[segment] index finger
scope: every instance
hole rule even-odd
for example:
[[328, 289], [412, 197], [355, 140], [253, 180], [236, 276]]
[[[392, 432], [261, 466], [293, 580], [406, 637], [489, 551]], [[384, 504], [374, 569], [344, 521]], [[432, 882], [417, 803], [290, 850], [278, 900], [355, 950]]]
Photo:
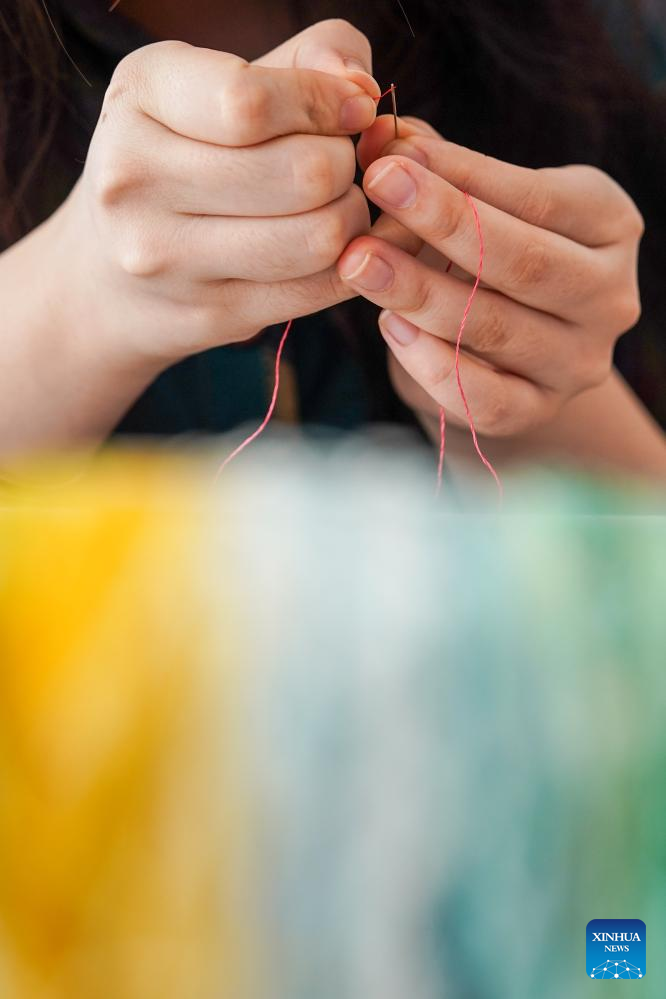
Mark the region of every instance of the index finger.
[[509, 163], [448, 141], [426, 123], [414, 118], [400, 119], [401, 138], [395, 141], [393, 119], [381, 118], [361, 139], [358, 149], [359, 162], [365, 170], [376, 158], [388, 155], [403, 155], [416, 160], [460, 190], [466, 190], [472, 196], [532, 225], [538, 226], [592, 247], [607, 245], [623, 236], [629, 216], [638, 214], [630, 198], [612, 178], [596, 167], [580, 164], [534, 169]]
[[349, 78], [368, 91], [371, 97], [378, 99], [382, 90], [372, 75], [372, 52], [370, 43], [366, 36], [349, 22], [339, 18], [323, 21], [309, 27], [259, 59], [255, 60], [255, 64], [274, 67], [314, 69]]
[[287, 134], [353, 135], [369, 126], [376, 117], [376, 105], [366, 90], [353, 81], [316, 70], [273, 68], [250, 64], [234, 55], [169, 41], [150, 45], [131, 54], [119, 66], [107, 96], [107, 104], [117, 96], [130, 93], [140, 110], [178, 134], [197, 140], [225, 146], [250, 146]]
[[[487, 251], [483, 273], [484, 283], [523, 304], [566, 318], [579, 318], [581, 307], [589, 308], [592, 301], [591, 290], [598, 287], [607, 263], [594, 250], [553, 232], [532, 225], [487, 203], [474, 198]], [[476, 273], [479, 255], [479, 234], [465, 194], [442, 178], [410, 159], [393, 156], [376, 161], [365, 174], [364, 189], [368, 198], [415, 233], [436, 250], [471, 274]]]

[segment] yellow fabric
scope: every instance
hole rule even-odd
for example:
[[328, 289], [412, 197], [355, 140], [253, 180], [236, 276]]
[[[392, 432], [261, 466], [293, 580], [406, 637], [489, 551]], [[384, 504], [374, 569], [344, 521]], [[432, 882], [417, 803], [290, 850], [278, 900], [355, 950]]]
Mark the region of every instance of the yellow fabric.
[[[217, 649], [214, 671], [209, 660], [203, 595], [196, 592], [193, 560], [199, 557], [203, 524], [185, 485], [195, 472], [136, 455], [107, 461], [102, 471], [45, 497], [39, 490], [20, 496], [0, 521], [0, 995], [24, 999], [163, 999], [221, 995], [249, 995], [254, 974], [246, 940], [249, 917], [243, 914], [246, 824], [230, 762], [234, 759], [232, 729], [224, 731], [224, 690], [233, 682], [231, 613], [226, 650]], [[215, 725], [205, 714], [215, 686]]]

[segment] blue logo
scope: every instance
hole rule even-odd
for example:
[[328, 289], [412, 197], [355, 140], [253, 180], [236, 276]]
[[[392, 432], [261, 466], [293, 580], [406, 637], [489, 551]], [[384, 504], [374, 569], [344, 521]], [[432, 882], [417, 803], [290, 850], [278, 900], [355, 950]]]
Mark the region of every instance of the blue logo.
[[586, 934], [586, 965], [588, 977], [595, 980], [631, 980], [644, 978], [646, 970], [646, 927], [643, 921], [635, 919], [595, 919], [588, 922]]

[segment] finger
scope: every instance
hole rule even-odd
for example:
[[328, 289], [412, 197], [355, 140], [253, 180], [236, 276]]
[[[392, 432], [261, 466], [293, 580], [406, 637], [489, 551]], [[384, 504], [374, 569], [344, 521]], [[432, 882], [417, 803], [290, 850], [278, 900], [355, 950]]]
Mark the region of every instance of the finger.
[[[225, 341], [229, 325], [238, 330], [238, 338], [242, 339], [264, 327], [315, 313], [356, 297], [356, 291], [342, 281], [334, 266], [305, 278], [278, 281], [268, 284], [255, 281], [231, 280], [201, 285], [202, 304], [213, 305], [219, 301], [219, 311], [215, 307], [204, 311], [214, 319], [205, 341], [201, 348]], [[379, 228], [386, 236], [389, 232], [395, 244], [410, 252], [414, 249], [414, 236], [385, 216], [384, 222], [378, 221], [373, 228], [373, 233]], [[233, 317], [233, 323], [225, 322], [225, 316]], [[246, 327], [241, 323], [246, 318]]]
[[263, 57], [257, 60], [255, 64], [273, 67], [311, 69], [349, 78], [368, 91], [372, 98], [378, 98], [381, 92], [379, 85], [372, 76], [372, 51], [367, 37], [350, 23], [342, 19], [329, 19], [309, 27]]
[[250, 64], [233, 55], [194, 47], [180, 42], [161, 42], [140, 49], [128, 56], [117, 69], [105, 100], [105, 111], [111, 111], [119, 99], [130, 100], [145, 114], [185, 137], [232, 147], [253, 145], [281, 135], [296, 133], [331, 135], [349, 135], [358, 133], [374, 121], [377, 106], [366, 90], [350, 80], [309, 69], [276, 69]]
[[[203, 215], [250, 217], [268, 217], [306, 213], [338, 199], [353, 185], [355, 173], [354, 146], [348, 138], [338, 137], [291, 135], [256, 145], [237, 149], [185, 139], [151, 121], [152, 131], [148, 137], [149, 157], [145, 155], [138, 168], [143, 174], [144, 184], [138, 183], [137, 189], [144, 198], [147, 186], [176, 212]], [[159, 187], [150, 166], [150, 162], [159, 164]]]
[[[554, 317], [519, 304], [492, 290], [479, 288], [467, 318], [464, 334], [464, 349], [474, 353], [495, 367], [526, 377], [546, 387], [562, 391], [576, 388], [585, 363], [584, 348], [574, 328]], [[454, 344], [472, 289], [468, 282], [430, 267], [394, 246], [376, 238], [362, 237], [348, 247], [338, 263], [338, 271], [343, 281], [382, 309], [390, 311], [407, 323]]]
[[390, 216], [383, 213], [376, 221], [371, 230], [370, 235], [401, 249], [414, 258], [423, 248], [423, 241], [417, 236]]
[[[567, 318], [578, 316], [583, 305], [590, 306], [590, 290], [601, 285], [603, 262], [597, 252], [559, 235], [536, 227], [478, 200], [476, 204], [485, 243], [483, 278], [485, 283], [526, 305]], [[470, 274], [476, 273], [479, 261], [479, 239], [473, 211], [465, 195], [455, 187], [417, 163], [402, 157], [386, 157], [371, 165], [364, 177], [364, 189], [368, 198]]]
[[[399, 117], [398, 124], [400, 139], [396, 141], [395, 132], [395, 120], [392, 114], [384, 114], [377, 117], [373, 125], [362, 133], [356, 146], [357, 160], [362, 170], [367, 170], [370, 165], [385, 154], [389, 147], [397, 141], [410, 141], [412, 136], [417, 133], [417, 128], [412, 123], [417, 120]], [[410, 151], [416, 151], [416, 145], [410, 142]], [[429, 134], [434, 138], [438, 135], [432, 130]], [[425, 166], [426, 159], [425, 152], [421, 157]], [[413, 158], [419, 162], [419, 158], [416, 154]]]
[[265, 282], [272, 282], [311, 275], [331, 267], [349, 242], [369, 229], [370, 223], [367, 203], [359, 188], [355, 186], [336, 201], [307, 213], [270, 219], [213, 217], [209, 216], [182, 217], [174, 240], [181, 273], [202, 281], [232, 278]]
[[415, 119], [401, 119], [400, 138], [396, 142], [392, 119], [381, 117], [361, 138], [357, 151], [359, 162], [364, 169], [381, 156], [400, 155], [413, 159], [461, 190], [484, 202], [535, 226], [541, 227], [592, 247], [605, 245], [621, 238], [626, 231], [628, 219], [641, 223], [634, 203], [618, 184], [604, 172], [593, 166], [581, 165], [534, 169], [513, 165], [445, 140], [425, 123]]
[[[472, 356], [461, 354], [459, 370], [467, 401], [478, 433], [492, 436], [508, 436], [520, 433], [548, 419], [556, 409], [556, 400], [554, 395], [515, 375], [495, 370]], [[425, 332], [415, 329], [408, 331], [393, 327], [383, 313], [379, 321], [380, 331], [396, 360], [438, 406], [443, 406], [456, 422], [464, 426], [468, 421], [457, 382], [455, 356], [455, 349], [452, 345]]]

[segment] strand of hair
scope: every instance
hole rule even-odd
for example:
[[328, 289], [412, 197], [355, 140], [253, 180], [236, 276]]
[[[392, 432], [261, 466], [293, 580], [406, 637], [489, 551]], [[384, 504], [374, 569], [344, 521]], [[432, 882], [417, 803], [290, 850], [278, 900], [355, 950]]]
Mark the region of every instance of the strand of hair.
[[406, 11], [404, 6], [401, 0], [397, 0], [398, 5], [408, 26], [411, 33], [414, 39], [416, 39], [416, 35]]
[[78, 74], [88, 86], [92, 88], [92, 84], [85, 75], [68, 51], [57, 29], [46, 4], [46, 0], [41, 0], [42, 7], [52, 30], [60, 46], [66, 57]]

